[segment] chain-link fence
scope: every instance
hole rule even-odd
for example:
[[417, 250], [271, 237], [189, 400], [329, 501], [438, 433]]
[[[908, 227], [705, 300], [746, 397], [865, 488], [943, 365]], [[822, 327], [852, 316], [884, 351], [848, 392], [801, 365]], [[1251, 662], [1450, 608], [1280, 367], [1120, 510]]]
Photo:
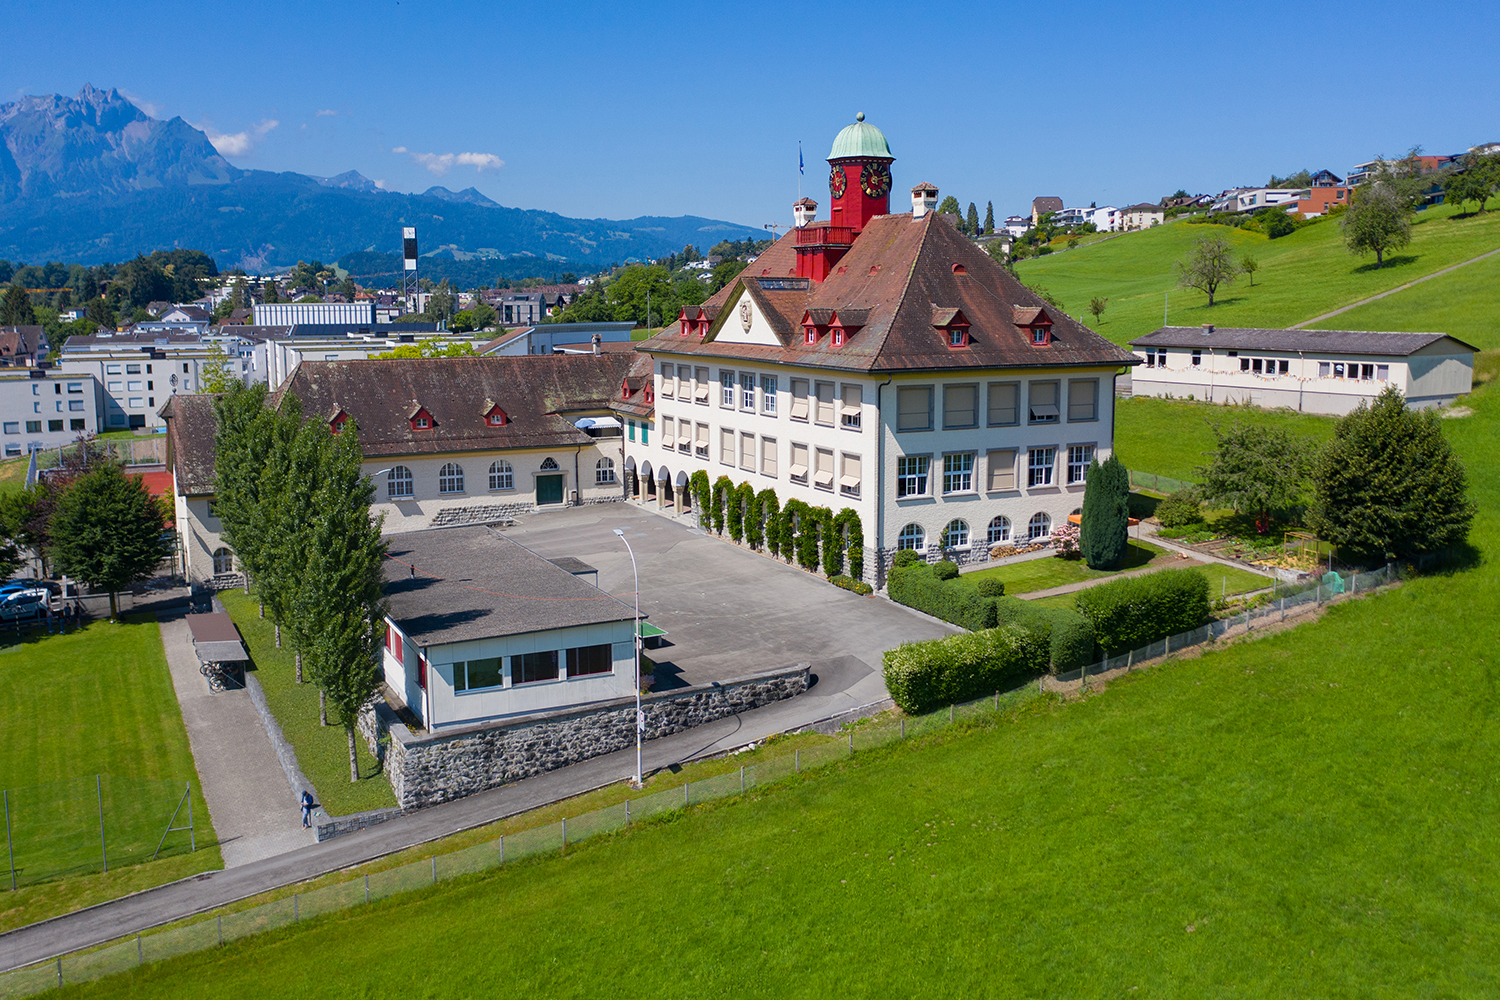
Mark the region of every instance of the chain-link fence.
[[[165, 463], [165, 435], [124, 439], [96, 439], [89, 442], [87, 447], [91, 456], [105, 457], [126, 465], [157, 465]], [[64, 464], [64, 460], [77, 457], [83, 445], [75, 443], [35, 452], [37, 470], [46, 470], [56, 468]]]
[[591, 837], [615, 832], [682, 808], [740, 794], [886, 744], [940, 730], [955, 723], [997, 713], [1039, 695], [1036, 686], [1029, 683], [1017, 689], [916, 716], [851, 728], [833, 741], [801, 747], [719, 774], [465, 848], [236, 911], [212, 911], [199, 921], [125, 939], [94, 950], [68, 954], [39, 965], [0, 975], [0, 998], [30, 996], [61, 985], [93, 980], [163, 959], [220, 946], [240, 938], [318, 916], [343, 911], [403, 893], [544, 855], [564, 853], [570, 845]]
[[119, 868], [197, 849], [190, 784], [182, 781], [125, 778], [108, 775], [92, 776], [0, 791], [0, 811], [3, 815], [5, 854], [0, 860], [0, 890], [10, 890], [58, 878]]
[[1145, 489], [1164, 494], [1171, 494], [1198, 485], [1193, 483], [1159, 475], [1132, 470], [1128, 470], [1128, 474], [1131, 488], [1136, 489]]

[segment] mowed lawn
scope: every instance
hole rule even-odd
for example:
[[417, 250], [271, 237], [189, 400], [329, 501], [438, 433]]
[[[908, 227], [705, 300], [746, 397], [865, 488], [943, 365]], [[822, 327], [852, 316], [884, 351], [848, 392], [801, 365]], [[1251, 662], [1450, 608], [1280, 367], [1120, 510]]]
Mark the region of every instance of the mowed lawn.
[[325, 812], [335, 816], [396, 805], [394, 793], [362, 737], [357, 738], [360, 781], [350, 782], [346, 733], [340, 725], [321, 726], [317, 685], [296, 682], [295, 659], [289, 644], [277, 650], [273, 623], [259, 617], [257, 601], [240, 590], [227, 590], [218, 595], [236, 623], [247, 644], [254, 667], [254, 674], [263, 688], [268, 705], [296, 753], [300, 769], [314, 785]]
[[1439, 332], [1448, 333], [1483, 350], [1500, 349], [1500, 326], [1495, 319], [1500, 307], [1500, 254], [1490, 257], [1316, 324], [1313, 328], [1386, 331]]
[[[1500, 852], [1496, 659], [1491, 625], [1500, 615], [1500, 587], [1493, 561], [1472, 570], [1412, 580], [1385, 594], [1331, 607], [1321, 619], [1289, 631], [1129, 676], [1080, 702], [1034, 701], [1024, 713], [981, 729], [864, 753], [826, 772], [573, 848], [565, 858], [542, 859], [72, 990], [87, 996], [500, 996], [807, 997], [817, 996], [1280, 997], [1480, 997], [1500, 994]], [[1480, 515], [1472, 541], [1487, 554], [1500, 542], [1500, 471], [1491, 457], [1500, 405], [1489, 387], [1471, 397], [1475, 417], [1443, 424], [1467, 464]]]
[[[1077, 249], [1019, 262], [1016, 270], [1024, 282], [1042, 285], [1062, 301], [1069, 315], [1082, 319], [1102, 336], [1122, 345], [1163, 325], [1164, 305], [1171, 325], [1194, 326], [1209, 322], [1222, 326], [1291, 326], [1500, 247], [1500, 211], [1459, 218], [1451, 206], [1435, 206], [1417, 214], [1410, 245], [1395, 252], [1386, 267], [1374, 268], [1373, 257], [1357, 257], [1346, 250], [1336, 219], [1325, 220], [1273, 241], [1259, 234], [1214, 225], [1194, 225], [1179, 221]], [[1212, 308], [1200, 291], [1177, 287], [1177, 261], [1185, 258], [1198, 238], [1206, 234], [1224, 235], [1238, 255], [1250, 252], [1261, 264], [1253, 286], [1244, 276], [1221, 289]], [[1096, 323], [1086, 307], [1093, 296], [1110, 299], [1101, 322]], [[1342, 316], [1328, 328], [1342, 326]]]
[[1283, 410], [1265, 410], [1256, 407], [1142, 397], [1115, 400], [1115, 452], [1129, 469], [1192, 482], [1201, 481], [1200, 467], [1210, 464], [1216, 445], [1215, 427], [1226, 432], [1235, 426], [1285, 430], [1308, 439], [1317, 446], [1332, 438], [1336, 418]]
[[1128, 546], [1127, 553], [1120, 566], [1111, 570], [1092, 570], [1080, 559], [1066, 559], [1050, 556], [962, 574], [960, 579], [970, 585], [985, 579], [997, 579], [1005, 583], [1006, 595], [1015, 595], [1109, 577], [1121, 572], [1177, 560], [1176, 554], [1158, 546], [1132, 540]]
[[[11, 832], [20, 889], [15, 893], [0, 891], [0, 930], [222, 865], [163, 652], [157, 619], [149, 615], [125, 615], [118, 625], [99, 620], [69, 635], [48, 635], [34, 628], [19, 641], [8, 631], [0, 640], [0, 787], [8, 790]], [[149, 861], [187, 781], [193, 784], [193, 818], [199, 851], [189, 854], [187, 833], [172, 833], [159, 861]], [[101, 873], [98, 799], [102, 791], [111, 871]], [[0, 857], [0, 890], [10, 889], [8, 854]], [[186, 807], [176, 825], [187, 825]]]

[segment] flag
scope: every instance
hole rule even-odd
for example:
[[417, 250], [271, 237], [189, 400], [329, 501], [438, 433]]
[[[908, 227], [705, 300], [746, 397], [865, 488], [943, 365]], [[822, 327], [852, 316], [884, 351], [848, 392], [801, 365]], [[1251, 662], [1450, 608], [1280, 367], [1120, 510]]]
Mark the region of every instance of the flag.
[[802, 149], [801, 145], [799, 140], [799, 175], [805, 175], [804, 163]]

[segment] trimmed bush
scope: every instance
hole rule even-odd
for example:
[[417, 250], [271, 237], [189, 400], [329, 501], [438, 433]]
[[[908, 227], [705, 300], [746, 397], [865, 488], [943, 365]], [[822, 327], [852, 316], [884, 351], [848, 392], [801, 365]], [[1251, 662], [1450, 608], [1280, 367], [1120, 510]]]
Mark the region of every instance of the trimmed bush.
[[956, 579], [959, 574], [958, 566], [954, 562], [945, 559], [934, 564], [932, 568], [934, 577], [941, 581], [946, 581]]
[[868, 596], [874, 592], [873, 586], [861, 580], [856, 580], [852, 589], [854, 593], [863, 596]]
[[1039, 659], [1033, 666], [1038, 671], [1064, 672], [1094, 662], [1095, 635], [1092, 623], [1078, 611], [1039, 607], [1029, 602], [1012, 597], [999, 599], [996, 603], [997, 619], [1000, 624], [1017, 627], [1032, 633], [1038, 643]]
[[1113, 568], [1119, 564], [1128, 551], [1128, 510], [1129, 474], [1116, 455], [1099, 464], [1096, 458], [1090, 464], [1081, 511], [1080, 550], [1087, 565], [1093, 569]]
[[778, 555], [781, 535], [780, 522], [780, 506], [778, 498], [773, 489], [767, 488], [758, 493], [752, 506], [752, 517], [757, 523], [762, 525], [762, 532], [765, 546], [772, 556]]
[[922, 556], [916, 551], [912, 549], [902, 549], [897, 552], [893, 558], [893, 568], [903, 568], [923, 561]]
[[895, 703], [905, 712], [915, 714], [1013, 686], [1032, 672], [1032, 665], [1039, 657], [1035, 636], [1020, 628], [1000, 627], [969, 634], [922, 642], [906, 643], [884, 653], [884, 676], [887, 689]]
[[892, 569], [888, 581], [888, 593], [892, 600], [917, 609], [940, 619], [973, 631], [995, 627], [997, 623], [995, 602], [1004, 598], [983, 597], [972, 587], [958, 580], [941, 580], [936, 577], [934, 566], [918, 563]]
[[1078, 611], [1092, 622], [1097, 643], [1112, 655], [1202, 626], [1209, 616], [1208, 582], [1205, 576], [1189, 569], [1160, 571], [1142, 576], [1118, 580], [1079, 592], [1076, 599]]
[[984, 578], [979, 580], [975, 587], [977, 593], [982, 597], [999, 597], [1005, 594], [1005, 586], [1003, 581], [993, 578]]
[[1188, 491], [1184, 490], [1168, 496], [1159, 502], [1154, 513], [1163, 528], [1172, 529], [1203, 523], [1204, 519], [1200, 503]]

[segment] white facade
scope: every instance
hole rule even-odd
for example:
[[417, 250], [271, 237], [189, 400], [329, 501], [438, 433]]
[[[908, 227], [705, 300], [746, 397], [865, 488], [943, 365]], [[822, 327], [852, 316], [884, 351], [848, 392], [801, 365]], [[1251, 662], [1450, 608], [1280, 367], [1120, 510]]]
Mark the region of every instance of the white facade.
[[364, 360], [404, 345], [411, 346], [425, 340], [436, 340], [445, 345], [455, 343], [475, 345], [475, 341], [469, 336], [437, 331], [393, 334], [353, 334], [342, 337], [305, 336], [270, 338], [258, 341], [247, 353], [246, 368], [250, 381], [265, 381], [273, 392], [285, 381], [301, 361], [339, 361]]
[[1134, 348], [1143, 363], [1132, 370], [1132, 395], [1199, 399], [1219, 403], [1242, 403], [1271, 408], [1282, 407], [1302, 412], [1342, 415], [1354, 410], [1362, 400], [1371, 401], [1389, 384], [1400, 389], [1414, 409], [1447, 404], [1472, 389], [1473, 353], [1456, 349], [1455, 342], [1444, 339], [1407, 356], [1351, 353], [1323, 353], [1312, 346], [1306, 351], [1242, 350], [1178, 347]]
[[[570, 707], [633, 695], [636, 677], [631, 619], [429, 646], [424, 649], [409, 640], [394, 621], [387, 618], [387, 640], [382, 657], [386, 681], [430, 730]], [[578, 662], [577, 650], [589, 650], [596, 662], [607, 656], [608, 672], [570, 674], [569, 664]], [[526, 655], [539, 656], [545, 674], [549, 660], [552, 678], [524, 681]]]
[[12, 458], [71, 444], [81, 434], [92, 434], [98, 431], [98, 389], [91, 375], [21, 368], [0, 370], [0, 456]]
[[357, 301], [352, 303], [276, 303], [255, 305], [253, 311], [255, 325], [334, 324], [374, 324], [374, 307], [371, 301]]
[[1086, 221], [1093, 223], [1096, 229], [1101, 232], [1113, 232], [1120, 228], [1119, 210], [1113, 206], [1106, 206], [1088, 209]]
[[1162, 224], [1165, 218], [1164, 210], [1158, 206], [1142, 204], [1119, 210], [1118, 215], [1118, 228], [1126, 231], [1150, 228]]

